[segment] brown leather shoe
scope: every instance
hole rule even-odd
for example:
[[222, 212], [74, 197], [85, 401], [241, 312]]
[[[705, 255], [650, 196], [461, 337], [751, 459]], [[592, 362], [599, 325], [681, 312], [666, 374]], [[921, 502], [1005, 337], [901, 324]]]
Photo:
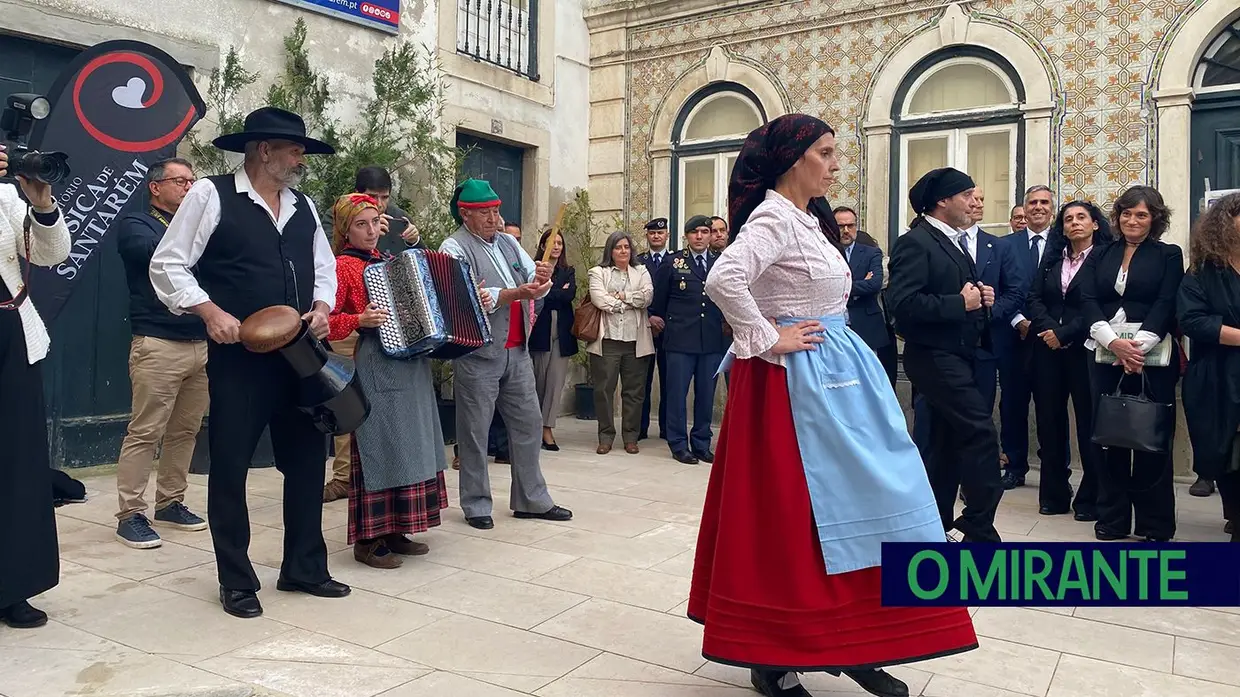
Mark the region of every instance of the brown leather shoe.
[[347, 498], [349, 491], [348, 483], [340, 480], [334, 479], [324, 486], [323, 495], [323, 502], [327, 503], [338, 500]]
[[389, 550], [400, 555], [415, 556], [426, 555], [429, 551], [429, 545], [411, 540], [403, 535], [398, 534], [384, 536], [383, 540]]
[[635, 443], [629, 443], [625, 445], [625, 452], [629, 454], [639, 454], [639, 446]]
[[599, 445], [596, 451], [597, 454], [602, 455], [608, 454], [612, 448], [612, 444], [599, 444]]
[[372, 567], [382, 569], [394, 569], [402, 566], [403, 560], [388, 548], [383, 540], [379, 539], [369, 543], [358, 542], [354, 546], [354, 556], [357, 561]]
[[453, 470], [460, 470], [460, 462], [459, 457], [454, 457], [451, 466]]

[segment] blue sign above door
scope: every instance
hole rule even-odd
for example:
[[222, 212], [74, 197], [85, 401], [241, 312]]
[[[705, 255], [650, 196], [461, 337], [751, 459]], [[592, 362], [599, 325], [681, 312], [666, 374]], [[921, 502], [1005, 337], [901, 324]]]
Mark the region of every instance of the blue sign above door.
[[393, 34], [398, 33], [400, 16], [400, 0], [273, 0], [282, 3], [301, 7], [316, 12], [335, 17]]

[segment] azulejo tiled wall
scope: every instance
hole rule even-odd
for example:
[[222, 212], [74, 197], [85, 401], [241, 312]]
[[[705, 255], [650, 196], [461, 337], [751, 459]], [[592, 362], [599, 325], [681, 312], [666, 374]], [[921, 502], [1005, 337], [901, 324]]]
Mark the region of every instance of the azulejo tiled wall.
[[[841, 150], [841, 179], [831, 197], [842, 202], [858, 202], [864, 187], [862, 123], [890, 114], [865, 114], [868, 91], [892, 49], [915, 33], [934, 30], [948, 3], [809, 0], [795, 3], [765, 3], [729, 10], [718, 10], [630, 30], [627, 44], [629, 121], [626, 175], [627, 220], [644, 221], [653, 207], [655, 193], [650, 155], [651, 142], [670, 138], [651, 132], [660, 109], [676, 109], [679, 105], [663, 103], [675, 82], [706, 60], [712, 46], [722, 44], [731, 58], [764, 69], [786, 97], [788, 109], [821, 116], [836, 128]], [[1004, 25], [1042, 57], [1056, 100], [1050, 151], [1026, 155], [1048, 159], [1052, 182], [1064, 197], [1088, 198], [1107, 204], [1120, 189], [1152, 180], [1155, 111], [1148, 92], [1166, 34], [1201, 0], [982, 0], [961, 5], [974, 21]]]

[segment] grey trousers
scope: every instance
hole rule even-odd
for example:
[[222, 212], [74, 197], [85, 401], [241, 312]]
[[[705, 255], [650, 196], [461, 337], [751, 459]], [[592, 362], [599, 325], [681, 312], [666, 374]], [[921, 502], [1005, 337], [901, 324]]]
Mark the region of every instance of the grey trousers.
[[530, 406], [537, 398], [531, 359], [526, 348], [505, 349], [497, 356], [481, 356], [476, 353], [454, 361], [454, 389], [460, 465], [459, 480], [460, 505], [466, 518], [491, 516], [493, 507], [487, 462], [487, 436], [494, 412], [498, 409], [508, 430], [512, 478], [509, 507], [514, 511], [543, 514], [554, 506], [539, 463], [542, 429], [541, 413]]
[[621, 386], [621, 436], [624, 444], [635, 444], [638, 439], [645, 393], [645, 386], [652, 356], [636, 357], [636, 342], [623, 342], [605, 339], [602, 343], [602, 356], [593, 354], [589, 356], [591, 375], [595, 388], [595, 405], [600, 445], [613, 445], [616, 433], [613, 409], [617, 381]]

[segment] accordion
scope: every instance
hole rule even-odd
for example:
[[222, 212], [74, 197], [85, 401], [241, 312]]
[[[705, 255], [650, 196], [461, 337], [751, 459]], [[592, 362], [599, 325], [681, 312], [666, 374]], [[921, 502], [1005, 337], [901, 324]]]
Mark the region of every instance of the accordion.
[[377, 329], [382, 351], [389, 357], [401, 359], [424, 357], [451, 359], [461, 357], [492, 342], [491, 327], [478, 295], [477, 283], [468, 264], [445, 253], [409, 248], [388, 261], [372, 264], [363, 271], [363, 280], [371, 302], [389, 311], [389, 319]]

